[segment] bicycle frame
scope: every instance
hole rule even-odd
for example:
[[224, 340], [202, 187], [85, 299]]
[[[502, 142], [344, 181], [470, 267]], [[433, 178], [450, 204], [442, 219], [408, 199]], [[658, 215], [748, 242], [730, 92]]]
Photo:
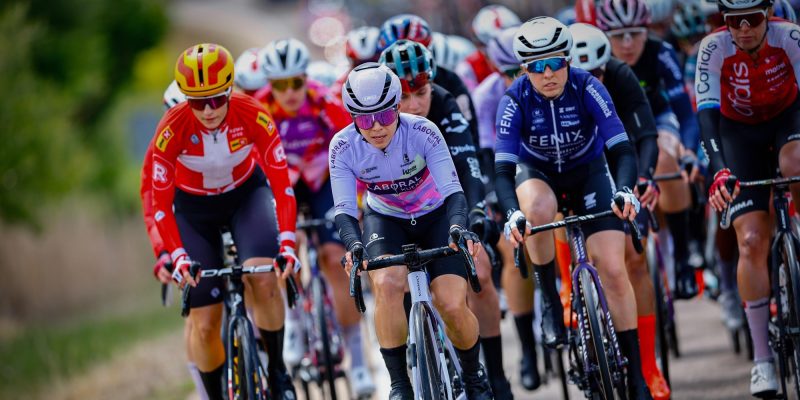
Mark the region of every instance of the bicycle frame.
[[[609, 325], [610, 337], [614, 351], [614, 361], [616, 365], [614, 380], [618, 381], [622, 377], [618, 374], [626, 365], [621, 354], [607, 301], [596, 268], [589, 262], [583, 234], [579, 224], [567, 225], [567, 235], [572, 244], [572, 250], [576, 260], [573, 264], [573, 270], [571, 274], [573, 298], [571, 302], [573, 309], [572, 315], [577, 315], [579, 338], [582, 342], [581, 355], [584, 370], [587, 374], [583, 377], [588, 379], [588, 374], [597, 369], [591, 362], [588, 352], [589, 345], [586, 340], [589, 336], [587, 316], [583, 311], [584, 303], [576, 298], [580, 296], [579, 277], [582, 271], [587, 271], [591, 276], [597, 291], [600, 307]], [[570, 344], [574, 342], [567, 340]]]

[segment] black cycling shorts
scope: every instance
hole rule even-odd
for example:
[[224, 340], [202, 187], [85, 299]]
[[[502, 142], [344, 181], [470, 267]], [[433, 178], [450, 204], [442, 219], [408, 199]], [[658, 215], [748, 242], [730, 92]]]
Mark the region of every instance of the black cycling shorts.
[[[723, 155], [729, 170], [742, 181], [748, 181], [774, 178], [776, 174], [780, 149], [788, 142], [800, 139], [800, 97], [786, 109], [771, 120], [766, 122], [752, 125], [738, 122], [722, 116], [719, 128]], [[759, 187], [755, 188], [742, 188], [740, 193], [731, 205], [731, 221], [743, 214], [754, 211], [768, 211], [770, 203], [770, 187]]]
[[[402, 254], [402, 245], [415, 243], [422, 249], [428, 249], [448, 245], [449, 235], [449, 224], [445, 208], [443, 206], [426, 215], [416, 218], [416, 225], [411, 225], [411, 220], [388, 216], [378, 213], [366, 206], [363, 218], [363, 229], [362, 240], [371, 258], [386, 254], [393, 255]], [[426, 268], [431, 281], [439, 276], [449, 274], [467, 278], [466, 267], [459, 256], [452, 256], [444, 258], [433, 260], [428, 264]]]
[[[295, 197], [299, 208], [303, 204], [307, 205], [312, 219], [325, 219], [327, 214], [333, 207], [333, 197], [330, 179], [327, 179], [318, 191], [314, 192], [300, 179], [294, 187]], [[343, 244], [333, 223], [328, 226], [317, 227], [316, 230], [320, 244], [331, 243]]]
[[[564, 173], [546, 173], [536, 168], [523, 163], [517, 165], [517, 171], [515, 179], [517, 188], [528, 179], [539, 179], [547, 183], [558, 199], [558, 212], [565, 208], [577, 215], [593, 214], [610, 209], [615, 189], [605, 158], [603, 155], [585, 165], [577, 167]], [[613, 218], [604, 218], [581, 224], [581, 229], [586, 238], [597, 232], [608, 230], [624, 231], [622, 221], [615, 217]]]
[[[258, 257], [275, 257], [279, 250], [278, 229], [275, 201], [271, 190], [267, 185], [263, 172], [259, 169], [239, 187], [229, 192], [212, 196], [200, 196], [189, 194], [177, 189], [174, 200], [175, 212], [179, 233], [185, 249], [191, 259], [198, 262], [205, 268], [223, 268], [223, 245], [221, 235], [222, 229], [227, 228], [231, 233], [240, 261]], [[190, 307], [195, 308], [222, 302], [225, 288], [223, 277], [200, 278], [197, 288], [190, 289]]]

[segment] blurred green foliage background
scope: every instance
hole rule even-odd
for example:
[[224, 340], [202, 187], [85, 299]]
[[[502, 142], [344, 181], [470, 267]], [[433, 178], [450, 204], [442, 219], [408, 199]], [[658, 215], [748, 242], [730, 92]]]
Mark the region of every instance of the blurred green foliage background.
[[[105, 203], [118, 212], [136, 210], [136, 169], [139, 163], [130, 150], [129, 118], [139, 107], [134, 98], [142, 93], [163, 89], [170, 79], [162, 65], [148, 78], [147, 66], [166, 32], [167, 20], [163, 2], [156, 0], [9, 0], [0, 7], [0, 72], [0, 136], [0, 217], [4, 222], [36, 226], [40, 224], [40, 209], [55, 205], [69, 194], [102, 195]], [[149, 108], [158, 110], [159, 103], [150, 98]]]

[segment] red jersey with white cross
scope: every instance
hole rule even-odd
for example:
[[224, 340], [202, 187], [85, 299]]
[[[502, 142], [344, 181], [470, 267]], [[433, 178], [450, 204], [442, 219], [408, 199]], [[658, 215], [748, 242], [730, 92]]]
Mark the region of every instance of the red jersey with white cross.
[[265, 172], [277, 204], [276, 211], [281, 232], [281, 245], [294, 247], [296, 204], [288, 176], [286, 156], [274, 123], [270, 115], [250, 96], [233, 93], [228, 104], [228, 111], [224, 120], [217, 129], [209, 131], [197, 120], [187, 102], [168, 110], [156, 128], [156, 136], [151, 145], [152, 163], [153, 215], [165, 249], [171, 253], [174, 259], [184, 252], [172, 208], [175, 187], [190, 194], [201, 196], [212, 196], [231, 191], [245, 182], [260, 164]]

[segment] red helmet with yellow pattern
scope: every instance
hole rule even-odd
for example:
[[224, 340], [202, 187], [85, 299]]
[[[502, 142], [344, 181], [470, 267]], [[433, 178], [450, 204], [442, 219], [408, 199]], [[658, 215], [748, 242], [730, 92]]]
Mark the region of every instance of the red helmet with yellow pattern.
[[234, 77], [234, 60], [229, 51], [219, 44], [203, 43], [188, 48], [179, 55], [175, 67], [175, 79], [181, 92], [190, 97], [205, 97], [217, 95], [225, 91], [233, 85]]

